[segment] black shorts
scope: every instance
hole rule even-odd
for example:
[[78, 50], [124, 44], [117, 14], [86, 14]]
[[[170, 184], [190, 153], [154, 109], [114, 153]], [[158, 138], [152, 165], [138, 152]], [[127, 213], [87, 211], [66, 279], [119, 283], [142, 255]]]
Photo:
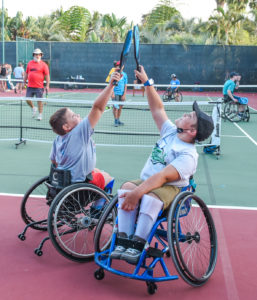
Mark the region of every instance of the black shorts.
[[223, 95], [224, 102], [230, 102], [228, 101], [233, 100], [228, 96], [230, 95]]
[[35, 96], [37, 98], [43, 98], [44, 88], [37, 88], [27, 87], [26, 93], [26, 97], [33, 97]]
[[115, 95], [113, 99], [111, 100], [116, 101], [124, 101], [120, 98], [122, 98], [122, 95]]

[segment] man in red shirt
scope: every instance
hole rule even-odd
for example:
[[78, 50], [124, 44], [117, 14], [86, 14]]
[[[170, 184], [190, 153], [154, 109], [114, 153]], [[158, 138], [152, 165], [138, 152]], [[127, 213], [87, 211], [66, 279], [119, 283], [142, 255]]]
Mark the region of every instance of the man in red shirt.
[[[46, 93], [48, 93], [50, 80], [49, 69], [46, 63], [42, 61], [43, 52], [38, 48], [33, 51], [33, 60], [29, 61], [24, 78], [25, 85], [28, 79], [27, 91], [26, 92], [26, 97], [31, 97], [42, 98], [44, 91], [44, 77], [46, 81]], [[39, 113], [37, 119], [38, 121], [42, 120], [43, 106], [43, 102], [38, 100], [38, 109]], [[32, 117], [34, 118], [36, 117], [37, 109], [33, 104], [32, 100], [27, 100], [28, 105], [32, 108]]]

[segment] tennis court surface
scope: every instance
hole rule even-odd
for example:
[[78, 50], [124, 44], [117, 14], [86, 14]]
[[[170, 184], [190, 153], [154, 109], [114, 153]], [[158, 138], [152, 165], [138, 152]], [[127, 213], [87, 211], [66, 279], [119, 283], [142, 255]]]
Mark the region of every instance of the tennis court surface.
[[[37, 257], [33, 252], [45, 233], [30, 230], [25, 242], [21, 242], [17, 237], [24, 227], [19, 210], [22, 196], [33, 182], [49, 173], [49, 156], [52, 136], [45, 133], [45, 129], [37, 130], [47, 125], [47, 117], [41, 122], [32, 121], [24, 105], [24, 127], [35, 127], [35, 129], [24, 129], [24, 134], [32, 134], [34, 139], [40, 140], [47, 136], [47, 143], [29, 141], [15, 149], [14, 135], [19, 134], [19, 128], [3, 128], [12, 118], [12, 123], [20, 117], [20, 102], [15, 103], [13, 113], [5, 111], [3, 106], [0, 107], [1, 118], [4, 119], [1, 130], [0, 152], [1, 162], [0, 181], [1, 221], [1, 279], [0, 292], [4, 299], [68, 299], [72, 297], [76, 299], [119, 299], [135, 299], [152, 297], [180, 299], [247, 299], [257, 299], [257, 283], [255, 279], [255, 273], [257, 245], [255, 237], [257, 233], [256, 226], [257, 208], [255, 190], [257, 174], [257, 141], [256, 120], [257, 101], [256, 94], [249, 94], [251, 113], [250, 122], [233, 123], [221, 120], [221, 154], [218, 160], [214, 154], [204, 154], [201, 146], [197, 147], [200, 155], [198, 169], [194, 178], [197, 184], [196, 192], [211, 208], [218, 235], [218, 261], [214, 273], [205, 286], [198, 288], [193, 288], [184, 283], [182, 279], [170, 282], [159, 283], [157, 292], [154, 297], [147, 294], [145, 283], [127, 279], [107, 273], [102, 281], [95, 281], [94, 272], [97, 268], [94, 262], [82, 264], [68, 261], [58, 254], [50, 242], [45, 245], [43, 257]], [[111, 134], [101, 133], [97, 145], [97, 167], [112, 174], [116, 180], [114, 191], [127, 179], [137, 178], [151, 150], [151, 145], [157, 136], [138, 137], [134, 141], [132, 135], [122, 139], [116, 135], [102, 143], [100, 142]], [[150, 114], [149, 110], [141, 109], [136, 112], [132, 110], [124, 111], [124, 131], [133, 132], [139, 131], [135, 126], [155, 132], [153, 124], [149, 122], [150, 118], [142, 117], [138, 114]], [[112, 131], [111, 110], [107, 109], [102, 120], [103, 126], [99, 131]], [[145, 101], [145, 97], [129, 95], [128, 100], [141, 102]], [[204, 96], [203, 102], [208, 96], [216, 100], [220, 94], [214, 92]], [[191, 101], [198, 96], [189, 94]], [[170, 258], [171, 268], [177, 273]], [[47, 103], [44, 107], [45, 111], [51, 106]], [[87, 107], [81, 112], [87, 114]]]

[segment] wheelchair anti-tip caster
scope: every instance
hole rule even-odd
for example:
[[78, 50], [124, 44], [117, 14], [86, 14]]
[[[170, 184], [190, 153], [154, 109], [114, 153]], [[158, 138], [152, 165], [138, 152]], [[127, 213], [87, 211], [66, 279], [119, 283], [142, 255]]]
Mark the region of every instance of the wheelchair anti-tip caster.
[[21, 241], [24, 241], [26, 238], [24, 234], [19, 234], [18, 237]]
[[94, 274], [95, 278], [98, 280], [102, 280], [104, 277], [105, 276], [104, 271], [101, 267], [100, 269], [96, 270]]
[[157, 286], [154, 282], [148, 282], [147, 280], [146, 285], [147, 283], [147, 290], [150, 295], [156, 294], [154, 293], [156, 292], [158, 287]]
[[38, 256], [42, 256], [43, 255], [43, 251], [37, 248], [37, 249], [34, 250], [34, 253]]

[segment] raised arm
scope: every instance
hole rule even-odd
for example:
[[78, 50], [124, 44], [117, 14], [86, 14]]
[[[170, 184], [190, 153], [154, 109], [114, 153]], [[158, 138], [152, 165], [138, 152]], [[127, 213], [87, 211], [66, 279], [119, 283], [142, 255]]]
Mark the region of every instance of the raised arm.
[[89, 121], [93, 129], [95, 127], [104, 111], [108, 101], [111, 97], [113, 90], [113, 81], [115, 80], [119, 81], [121, 76], [120, 73], [116, 72], [114, 72], [113, 74], [112, 72], [111, 78], [109, 83], [105, 88], [98, 96], [94, 103], [92, 108], [88, 116]]
[[[164, 108], [162, 101], [157, 92], [153, 86], [145, 86], [146, 93], [148, 100], [149, 106], [154, 120], [160, 132], [164, 122], [168, 119], [167, 115]], [[141, 71], [140, 72], [136, 70], [135, 71], [136, 76], [140, 79], [143, 84], [148, 80], [148, 77], [142, 65], [141, 67]]]

